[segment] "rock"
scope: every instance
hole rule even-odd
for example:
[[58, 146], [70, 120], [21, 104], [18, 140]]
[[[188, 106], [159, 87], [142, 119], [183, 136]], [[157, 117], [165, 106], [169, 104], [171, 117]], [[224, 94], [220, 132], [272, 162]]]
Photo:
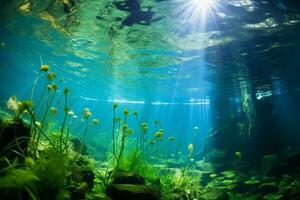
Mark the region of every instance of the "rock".
[[74, 200], [80, 200], [85, 199], [86, 194], [89, 192], [89, 189], [87, 184], [83, 182], [79, 185], [73, 185], [68, 188], [71, 193], [71, 199]]
[[141, 176], [137, 174], [129, 172], [123, 171], [117, 171], [113, 179], [112, 183], [117, 184], [132, 184], [141, 185], [145, 184], [144, 178]]
[[72, 147], [74, 151], [83, 155], [87, 155], [88, 154], [87, 152], [87, 148], [85, 144], [83, 144], [81, 140], [77, 138], [74, 138], [70, 140], [72, 144]]
[[156, 187], [143, 185], [123, 184], [109, 184], [106, 189], [106, 194], [113, 200], [159, 200], [161, 196], [160, 192]]
[[89, 160], [82, 156], [80, 156], [73, 165], [71, 165], [70, 171], [71, 169], [70, 179], [73, 183], [69, 189], [71, 193], [72, 200], [80, 200], [85, 199], [86, 194], [90, 193], [94, 187], [94, 183], [95, 175], [93, 171], [89, 166]]
[[261, 184], [258, 188], [258, 192], [259, 192], [263, 194], [275, 193], [279, 190], [278, 189], [276, 182], [272, 182], [270, 183], [265, 183]]
[[93, 171], [89, 166], [88, 160], [83, 157], [81, 157], [76, 161], [76, 165], [73, 165], [71, 168], [71, 177], [72, 181], [76, 183], [80, 183], [85, 182], [87, 185], [87, 190], [92, 190], [92, 189], [94, 185], [94, 181], [95, 175]]
[[87, 183], [89, 189], [92, 189], [94, 185], [94, 181], [95, 175], [93, 171], [89, 168], [88, 167], [81, 170], [82, 177], [82, 181]]
[[0, 120], [0, 154], [10, 160], [12, 160], [16, 158], [16, 157], [20, 157], [19, 154], [18, 154], [14, 152], [18, 152], [21, 154], [26, 153], [26, 151], [28, 144], [30, 140], [30, 134], [31, 130], [28, 124], [24, 123], [22, 119], [19, 119], [14, 121], [12, 120]]

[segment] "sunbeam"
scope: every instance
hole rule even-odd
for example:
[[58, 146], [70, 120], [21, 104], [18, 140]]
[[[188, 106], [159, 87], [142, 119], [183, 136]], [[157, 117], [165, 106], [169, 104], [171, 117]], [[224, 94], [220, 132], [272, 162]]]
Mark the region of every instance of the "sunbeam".
[[210, 19], [214, 21], [214, 14], [217, 10], [218, 4], [218, 0], [176, 0], [176, 4], [177, 6], [175, 10], [175, 16], [178, 17], [178, 22], [182, 25], [187, 25], [194, 29], [200, 30], [201, 31], [205, 30], [205, 27], [209, 20]]

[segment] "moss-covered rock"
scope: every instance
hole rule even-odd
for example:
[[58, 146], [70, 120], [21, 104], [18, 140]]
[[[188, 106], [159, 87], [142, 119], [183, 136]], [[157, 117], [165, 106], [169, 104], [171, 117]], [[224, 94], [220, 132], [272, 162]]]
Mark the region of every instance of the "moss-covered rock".
[[161, 196], [160, 192], [156, 187], [152, 186], [143, 185], [123, 184], [109, 184], [107, 188], [106, 189], [106, 194], [114, 200], [159, 200]]
[[125, 171], [117, 171], [113, 179], [112, 183], [117, 184], [132, 184], [141, 185], [145, 184], [144, 178], [138, 174]]
[[[31, 130], [28, 124], [24, 123], [22, 119], [14, 120], [1, 120], [0, 118], [0, 150], [1, 156], [5, 156], [7, 158], [11, 160], [15, 159], [17, 157], [21, 157], [18, 155], [25, 154], [30, 140], [30, 132]], [[19, 154], [15, 152], [19, 152], [21, 154]]]

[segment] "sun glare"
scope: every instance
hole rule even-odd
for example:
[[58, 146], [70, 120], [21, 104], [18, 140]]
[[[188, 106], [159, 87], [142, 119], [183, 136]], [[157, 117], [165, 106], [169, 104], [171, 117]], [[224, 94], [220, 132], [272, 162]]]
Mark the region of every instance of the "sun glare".
[[179, 16], [180, 23], [187, 24], [203, 29], [204, 29], [208, 21], [208, 18], [213, 18], [214, 11], [216, 11], [218, 0], [178, 0], [178, 6], [176, 9], [176, 15]]

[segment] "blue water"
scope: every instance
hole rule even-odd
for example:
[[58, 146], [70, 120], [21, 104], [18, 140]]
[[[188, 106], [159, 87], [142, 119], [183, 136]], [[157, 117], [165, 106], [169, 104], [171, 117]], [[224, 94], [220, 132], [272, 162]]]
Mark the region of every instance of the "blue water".
[[[279, 135], [290, 143], [298, 144], [298, 126], [300, 106], [299, 101], [299, 69], [298, 65], [299, 39], [296, 33], [299, 28], [295, 11], [289, 10], [277, 3], [242, 3], [237, 0], [220, 7], [219, 12], [200, 35], [188, 25], [176, 24], [172, 27], [165, 27], [163, 34], [159, 32], [165, 24], [151, 24], [159, 31], [151, 33], [155, 36], [149, 41], [136, 45], [134, 34], [124, 38], [105, 32], [109, 25], [94, 21], [98, 11], [92, 8], [101, 3], [93, 2], [84, 4], [80, 14], [84, 23], [81, 24], [81, 29], [75, 27], [72, 34], [64, 34], [61, 30], [53, 28], [48, 22], [34, 16], [18, 13], [2, 20], [0, 28], [0, 42], [5, 43], [5, 47], [0, 49], [0, 83], [1, 87], [0, 94], [1, 107], [5, 109], [7, 99], [14, 94], [20, 99], [29, 99], [33, 83], [37, 76], [41, 62], [50, 66], [52, 72], [58, 74], [55, 82], [60, 86], [54, 104], [59, 109], [58, 117], [48, 117], [58, 124], [63, 117], [63, 89], [67, 86], [70, 90], [69, 105], [76, 115], [81, 116], [83, 108], [88, 107], [96, 118], [100, 119], [101, 123], [99, 127], [92, 127], [88, 134], [89, 139], [98, 138], [109, 138], [112, 124], [112, 105], [115, 101], [119, 104], [118, 115], [122, 115], [122, 109], [128, 108], [131, 113], [129, 124], [133, 129], [136, 125], [132, 112], [138, 111], [140, 120], [152, 125], [154, 120], [160, 120], [159, 126], [165, 130], [166, 137], [175, 136], [176, 142], [170, 149], [187, 151], [187, 144], [195, 142], [196, 150], [200, 151], [211, 131], [224, 123], [231, 117], [243, 114], [243, 101], [242, 92], [249, 95], [249, 104], [252, 114], [247, 118], [257, 126], [263, 126], [266, 119], [274, 118], [283, 133]], [[138, 30], [128, 28], [136, 21], [123, 21], [122, 29], [143, 35], [142, 28]], [[35, 100], [46, 85], [42, 78], [37, 84]], [[82, 125], [78, 128], [74, 125], [73, 135], [82, 136]], [[199, 127], [199, 135], [194, 136], [194, 126]], [[262, 15], [250, 15], [253, 8]], [[163, 15], [157, 6], [155, 11], [157, 16]], [[161, 1], [162, 9], [167, 7], [166, 3]], [[175, 35], [182, 40], [178, 41], [171, 36]], [[270, 109], [262, 110], [271, 105]], [[271, 104], [264, 105], [265, 101]]]
[[[58, 117], [48, 117], [59, 125], [63, 118], [63, 90], [66, 86], [70, 89], [69, 106], [80, 119], [84, 108], [90, 108], [94, 117], [100, 119], [100, 126], [90, 128], [88, 134], [89, 139], [110, 137], [112, 122], [112, 104], [115, 102], [119, 104], [118, 115], [122, 117], [122, 109], [126, 108], [132, 113], [128, 125], [138, 131], [139, 130], [132, 112], [139, 111], [139, 121], [148, 123], [152, 133], [155, 119], [160, 121], [159, 128], [165, 129], [165, 137], [174, 136], [177, 146], [171, 149], [187, 151], [187, 145], [195, 141], [199, 151], [211, 126], [210, 101], [206, 81], [199, 81], [203, 70], [198, 68], [206, 64], [201, 61], [188, 61], [183, 68], [173, 65], [163, 68], [145, 69], [145, 72], [129, 64], [122, 65], [104, 64], [114, 60], [100, 52], [90, 51], [88, 47], [95, 48], [98, 44], [85, 38], [81, 39], [68, 37], [56, 30], [49, 28], [47, 22], [29, 17], [17, 15], [0, 28], [1, 42], [5, 42], [5, 48], [0, 49], [1, 73], [0, 85], [1, 85], [0, 97], [2, 109], [6, 107], [6, 102], [10, 96], [15, 95], [20, 99], [29, 99], [33, 83], [37, 76], [41, 62], [50, 66], [50, 71], [58, 75], [55, 81], [59, 87], [53, 106], [58, 108]], [[45, 78], [40, 78], [36, 87], [34, 99], [37, 100], [46, 84]], [[81, 137], [83, 133], [82, 129], [83, 125], [75, 126], [76, 122], [72, 122], [74, 126], [73, 135]], [[40, 27], [46, 28], [40, 34], [42, 38], [35, 36]], [[83, 53], [92, 57], [83, 58], [75, 55]], [[194, 126], [199, 127], [199, 134], [195, 137]], [[198, 81], [202, 85], [192, 88]], [[158, 53], [140, 49], [150, 54]], [[181, 81], [180, 76], [189, 76]], [[163, 55], [170, 52], [158, 52]], [[190, 90], [183, 90], [190, 85]], [[153, 75], [147, 76], [150, 72]]]

